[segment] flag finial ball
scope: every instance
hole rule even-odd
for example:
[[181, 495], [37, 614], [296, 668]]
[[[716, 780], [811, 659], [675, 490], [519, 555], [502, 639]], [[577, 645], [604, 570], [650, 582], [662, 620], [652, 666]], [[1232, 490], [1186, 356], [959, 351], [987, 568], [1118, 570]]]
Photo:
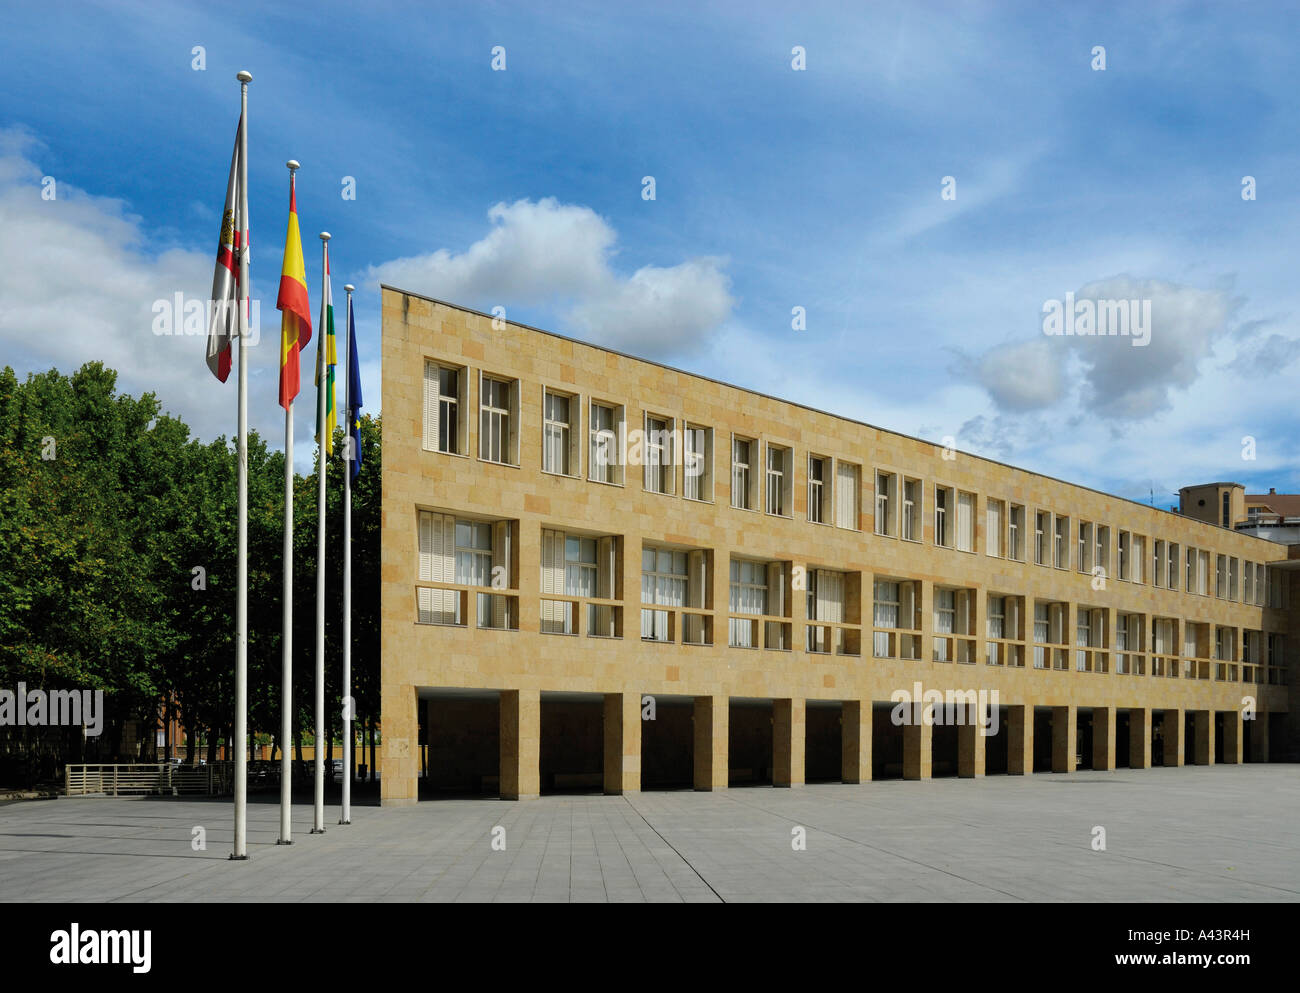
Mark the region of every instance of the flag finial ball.
[[300, 163], [295, 159], [291, 159], [286, 162], [287, 167], [291, 171], [297, 171], [300, 167]]
[[329, 232], [321, 232], [319, 236], [323, 242], [327, 242], [330, 240], [331, 236]]
[[247, 83], [251, 81], [252, 77], [251, 73], [246, 70], [242, 70], [237, 73], [237, 79], [242, 83]]
[[350, 293], [355, 290], [355, 286], [352, 284], [345, 284], [344, 288], [346, 292]]

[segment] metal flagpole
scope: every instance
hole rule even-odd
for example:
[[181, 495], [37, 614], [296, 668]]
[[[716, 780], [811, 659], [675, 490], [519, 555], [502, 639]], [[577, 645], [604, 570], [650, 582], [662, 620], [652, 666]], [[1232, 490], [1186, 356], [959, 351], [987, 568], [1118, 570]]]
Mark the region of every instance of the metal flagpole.
[[322, 244], [322, 297], [318, 344], [317, 380], [318, 384], [318, 539], [315, 704], [315, 793], [313, 834], [324, 834], [324, 751], [326, 730], [324, 709], [325, 641], [325, 535], [327, 447], [326, 400], [327, 378], [326, 358], [328, 307], [328, 242], [331, 236], [327, 231], [319, 234]]
[[240, 248], [238, 297], [239, 323], [237, 458], [238, 514], [235, 694], [234, 742], [234, 848], [230, 859], [244, 860], [248, 859], [246, 834], [247, 808], [247, 452], [247, 377], [248, 301], [250, 296], [248, 191], [247, 90], [252, 77], [248, 71], [241, 71], [236, 75], [241, 84], [241, 109], [239, 175], [239, 228], [243, 236]]
[[[343, 719], [343, 763], [341, 824], [350, 824], [350, 792], [352, 773], [352, 728], [354, 703], [351, 693], [351, 530], [352, 506], [350, 481], [356, 458], [355, 442], [352, 435], [354, 412], [351, 407], [351, 389], [347, 393], [347, 432], [344, 439], [345, 450], [344, 483], [344, 555], [343, 578], [343, 663], [342, 692], [344, 700]], [[345, 348], [348, 352], [348, 384], [353, 374], [351, 364], [352, 294], [355, 288], [352, 284], [346, 284], [347, 312], [345, 327], [348, 343]]]
[[[291, 397], [285, 413], [285, 501], [283, 555], [282, 634], [281, 799], [279, 845], [292, 845], [291, 807], [292, 803], [292, 762], [290, 748], [293, 709], [292, 700], [293, 568], [293, 494], [294, 472], [293, 445], [293, 400]], [[293, 193], [296, 171], [301, 165], [291, 158], [286, 164], [290, 173], [291, 205], [294, 201]]]

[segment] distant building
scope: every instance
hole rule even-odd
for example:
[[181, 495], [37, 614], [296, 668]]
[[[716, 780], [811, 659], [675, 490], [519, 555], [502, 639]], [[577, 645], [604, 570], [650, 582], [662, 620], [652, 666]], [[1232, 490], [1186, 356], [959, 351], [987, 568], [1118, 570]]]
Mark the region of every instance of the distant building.
[[1179, 492], [1180, 500], [1179, 512], [1185, 516], [1223, 527], [1227, 527], [1284, 545], [1300, 546], [1300, 494], [1278, 494], [1273, 487], [1265, 494], [1248, 494], [1241, 483], [1215, 482], [1182, 488]]

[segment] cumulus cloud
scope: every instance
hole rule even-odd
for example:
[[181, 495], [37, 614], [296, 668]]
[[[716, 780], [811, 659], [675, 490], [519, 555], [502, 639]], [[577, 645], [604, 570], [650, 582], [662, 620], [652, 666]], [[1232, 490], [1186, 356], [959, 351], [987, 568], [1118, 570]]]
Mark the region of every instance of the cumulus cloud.
[[546, 199], [495, 204], [487, 213], [491, 231], [460, 254], [443, 248], [424, 255], [393, 260], [371, 268], [370, 277], [384, 283], [447, 300], [487, 309], [498, 306], [555, 306], [575, 331], [603, 344], [647, 354], [696, 352], [731, 315], [733, 304], [724, 260], [704, 256], [670, 267], [646, 266], [625, 277], [611, 266], [617, 236], [611, 225], [589, 208]]
[[1064, 355], [1047, 338], [1021, 342], [1012, 342], [996, 346], [967, 364], [975, 379], [988, 391], [999, 408], [1007, 411], [1020, 412], [1052, 406], [1061, 399], [1064, 380]]

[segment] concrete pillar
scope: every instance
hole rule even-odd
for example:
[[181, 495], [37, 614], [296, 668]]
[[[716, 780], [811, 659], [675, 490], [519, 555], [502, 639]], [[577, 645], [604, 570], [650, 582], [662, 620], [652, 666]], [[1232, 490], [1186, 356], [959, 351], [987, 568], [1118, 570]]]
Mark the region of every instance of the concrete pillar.
[[1148, 709], [1137, 709], [1129, 708], [1129, 764], [1132, 769], [1145, 769], [1151, 767], [1152, 712]]
[[502, 690], [499, 698], [500, 796], [507, 801], [538, 797], [540, 789], [540, 692], [536, 690]]
[[382, 741], [383, 775], [381, 779], [381, 804], [387, 806], [414, 805], [418, 800], [418, 781], [419, 759], [418, 753], [419, 701], [414, 685], [384, 683], [381, 688], [381, 706], [385, 715], [385, 731]]
[[773, 786], [778, 787], [796, 787], [805, 785], [805, 755], [806, 733], [805, 701], [801, 698], [778, 698], [773, 701]]
[[641, 694], [613, 693], [604, 695], [604, 792], [608, 795], [636, 792], [640, 789], [641, 750]]
[[1193, 711], [1193, 763], [1197, 765], [1213, 765], [1215, 748], [1214, 741], [1214, 712], [1206, 710]]
[[1008, 774], [1013, 775], [1022, 775], [1033, 774], [1033, 707], [1028, 705], [1015, 705], [1007, 707], [1008, 761]]
[[1250, 761], [1264, 763], [1269, 761], [1269, 715], [1267, 711], [1256, 710], [1251, 723], [1250, 734], [1251, 738]]
[[728, 745], [729, 723], [729, 701], [727, 697], [701, 696], [694, 699], [694, 784], [696, 790], [706, 791], [727, 788], [729, 780]]
[[908, 780], [929, 780], [932, 774], [932, 705], [912, 704], [909, 712], [905, 707], [905, 713], [910, 713], [909, 720], [904, 726], [904, 748], [903, 779]]
[[1240, 710], [1223, 711], [1224, 724], [1223, 733], [1223, 764], [1240, 764], [1243, 760], [1243, 749], [1242, 716]]
[[1114, 771], [1116, 764], [1116, 711], [1108, 707], [1093, 707], [1092, 712], [1092, 766], [1095, 771]]
[[986, 737], [984, 733], [986, 707], [965, 705], [963, 721], [958, 727], [958, 775], [962, 778], [981, 778], [985, 773]]
[[1052, 771], [1056, 773], [1071, 773], [1075, 771], [1077, 747], [1077, 709], [1070, 706], [1058, 706], [1052, 708]]
[[1183, 766], [1183, 715], [1181, 710], [1167, 709], [1163, 713], [1162, 728], [1163, 750], [1163, 766]]
[[842, 736], [842, 778], [844, 783], [854, 784], [871, 781], [872, 775], [872, 705], [870, 700], [864, 701], [843, 701], [841, 718]]

